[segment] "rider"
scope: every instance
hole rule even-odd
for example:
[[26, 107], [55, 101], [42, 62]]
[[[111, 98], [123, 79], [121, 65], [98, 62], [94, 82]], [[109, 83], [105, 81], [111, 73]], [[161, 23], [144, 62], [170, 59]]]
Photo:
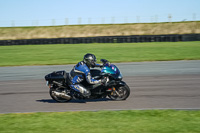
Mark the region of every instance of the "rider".
[[89, 54], [84, 55], [83, 61], [80, 62], [76, 65], [74, 67], [69, 74], [70, 83], [70, 87], [76, 91], [80, 92], [83, 96], [84, 97], [89, 97], [91, 94], [90, 90], [89, 90], [82, 85], [81, 82], [85, 79], [90, 84], [95, 84], [104, 83], [107, 81], [104, 79], [97, 80], [93, 78], [92, 77], [90, 72], [90, 68], [93, 67], [100, 67], [103, 65], [97, 64], [96, 63], [96, 58], [94, 54], [93, 54], [87, 53]]

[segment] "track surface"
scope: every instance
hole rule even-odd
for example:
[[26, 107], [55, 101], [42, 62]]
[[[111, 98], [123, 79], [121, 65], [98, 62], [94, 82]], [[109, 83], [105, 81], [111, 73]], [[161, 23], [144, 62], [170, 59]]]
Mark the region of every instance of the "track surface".
[[131, 90], [131, 93], [128, 99], [124, 101], [112, 101], [108, 99], [103, 99], [82, 101], [78, 100], [77, 101], [73, 100], [68, 103], [57, 103], [51, 99], [48, 93], [48, 88], [45, 84], [44, 75], [49, 73], [53, 71], [62, 70], [70, 71], [73, 65], [46, 66], [34, 66], [12, 67], [0, 67], [0, 113], [29, 112], [52, 112], [56, 111], [60, 112], [65, 111], [92, 110], [115, 110], [138, 109], [155, 109], [159, 108], [168, 109], [172, 108], [185, 109], [200, 109], [200, 61], [198, 60], [196, 61], [175, 61], [163, 62], [119, 63], [116, 64], [119, 68], [123, 74], [124, 78], [123, 80], [128, 84]]

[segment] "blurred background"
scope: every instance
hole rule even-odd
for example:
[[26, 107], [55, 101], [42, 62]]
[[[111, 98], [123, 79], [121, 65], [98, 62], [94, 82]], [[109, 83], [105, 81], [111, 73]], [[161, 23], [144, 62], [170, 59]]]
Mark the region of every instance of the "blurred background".
[[17, 19], [15, 20], [1, 20], [0, 23], [1, 27], [12, 27], [31, 26], [49, 26], [68, 25], [78, 25], [97, 24], [118, 24], [137, 23], [150, 23], [169, 22], [177, 22], [194, 21], [199, 20], [199, 17], [197, 13], [192, 13], [194, 14], [178, 16], [171, 14], [158, 15], [144, 16], [124, 16], [101, 17], [90, 17], [86, 18], [82, 17], [75, 18], [70, 17], [62, 18], [57, 18], [47, 19], [43, 18], [34, 20], [29, 19], [31, 20], [26, 19], [22, 20]]
[[[5, 0], [7, 1], [0, 0], [0, 40], [7, 40], [9, 41], [0, 41], [0, 45], [17, 44], [39, 44], [50, 43], [48, 44], [57, 43], [78, 43], [113, 42], [141, 42], [148, 41], [146, 42], [159, 41], [189, 41], [200, 40], [200, 7], [199, 9], [200, 1], [198, 0], [169, 0], [165, 1], [155, 0], [100, 0], [44, 0]], [[129, 36], [132, 35], [154, 35], [153, 37], [131, 38], [91, 38], [79, 38], [81, 37], [124, 36]], [[71, 38], [73, 39], [61, 40], [37, 40], [29, 42], [29, 43], [25, 40], [21, 42], [10, 42], [9, 40], [32, 39], [43, 39], [46, 38]], [[183, 35], [185, 34], [196, 34], [191, 36], [168, 36], [159, 36], [159, 39], [156, 35]], [[78, 38], [74, 40], [74, 37], [80, 37]]]
[[171, 22], [194, 21], [200, 20], [200, 7], [199, 9], [200, 1], [198, 0], [175, 0], [177, 1], [171, 0], [164, 1], [156, 0], [122, 0], [124, 1], [118, 0], [68, 0], [33, 0], [35, 1], [27, 0], [0, 0], [0, 27], [10, 27], [33, 26], [46, 26], [69, 25], [74, 25], [97, 24], [112, 24], [135, 23], [148, 23]]

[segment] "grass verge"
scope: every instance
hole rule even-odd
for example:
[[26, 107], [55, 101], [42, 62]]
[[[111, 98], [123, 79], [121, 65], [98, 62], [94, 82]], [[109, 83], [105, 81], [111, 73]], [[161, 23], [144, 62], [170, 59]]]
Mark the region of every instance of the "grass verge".
[[158, 61], [181, 60], [200, 60], [200, 41], [194, 41], [192, 42], [162, 42], [142, 43], [138, 43], [104, 44], [68, 44], [46, 45], [34, 45], [12, 46], [0, 46], [0, 66], [11, 66], [34, 65], [49, 65], [70, 64], [74, 64], [81, 60], [82, 60], [84, 54], [88, 53], [92, 53], [96, 55], [98, 60], [104, 58], [112, 62], [127, 62], [150, 61]]
[[125, 133], [123, 132], [130, 133], [200, 133], [200, 111], [188, 111], [166, 110], [145, 110], [143, 111], [113, 111], [83, 112], [73, 112], [51, 113], [39, 113], [17, 114], [0, 114], [0, 131], [3, 133], [10, 133], [14, 132], [25, 133], [40, 133], [49, 132], [47, 133], [55, 132], [64, 133], [68, 132], [79, 133], [103, 133], [101, 132], [108, 133]]

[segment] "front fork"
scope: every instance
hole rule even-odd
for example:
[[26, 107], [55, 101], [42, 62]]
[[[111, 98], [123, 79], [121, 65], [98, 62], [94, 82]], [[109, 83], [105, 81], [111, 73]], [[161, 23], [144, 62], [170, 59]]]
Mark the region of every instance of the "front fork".
[[115, 94], [120, 97], [121, 96], [118, 92], [114, 86], [112, 88], [108, 88], [107, 92], [110, 92], [110, 95], [115, 95]]

